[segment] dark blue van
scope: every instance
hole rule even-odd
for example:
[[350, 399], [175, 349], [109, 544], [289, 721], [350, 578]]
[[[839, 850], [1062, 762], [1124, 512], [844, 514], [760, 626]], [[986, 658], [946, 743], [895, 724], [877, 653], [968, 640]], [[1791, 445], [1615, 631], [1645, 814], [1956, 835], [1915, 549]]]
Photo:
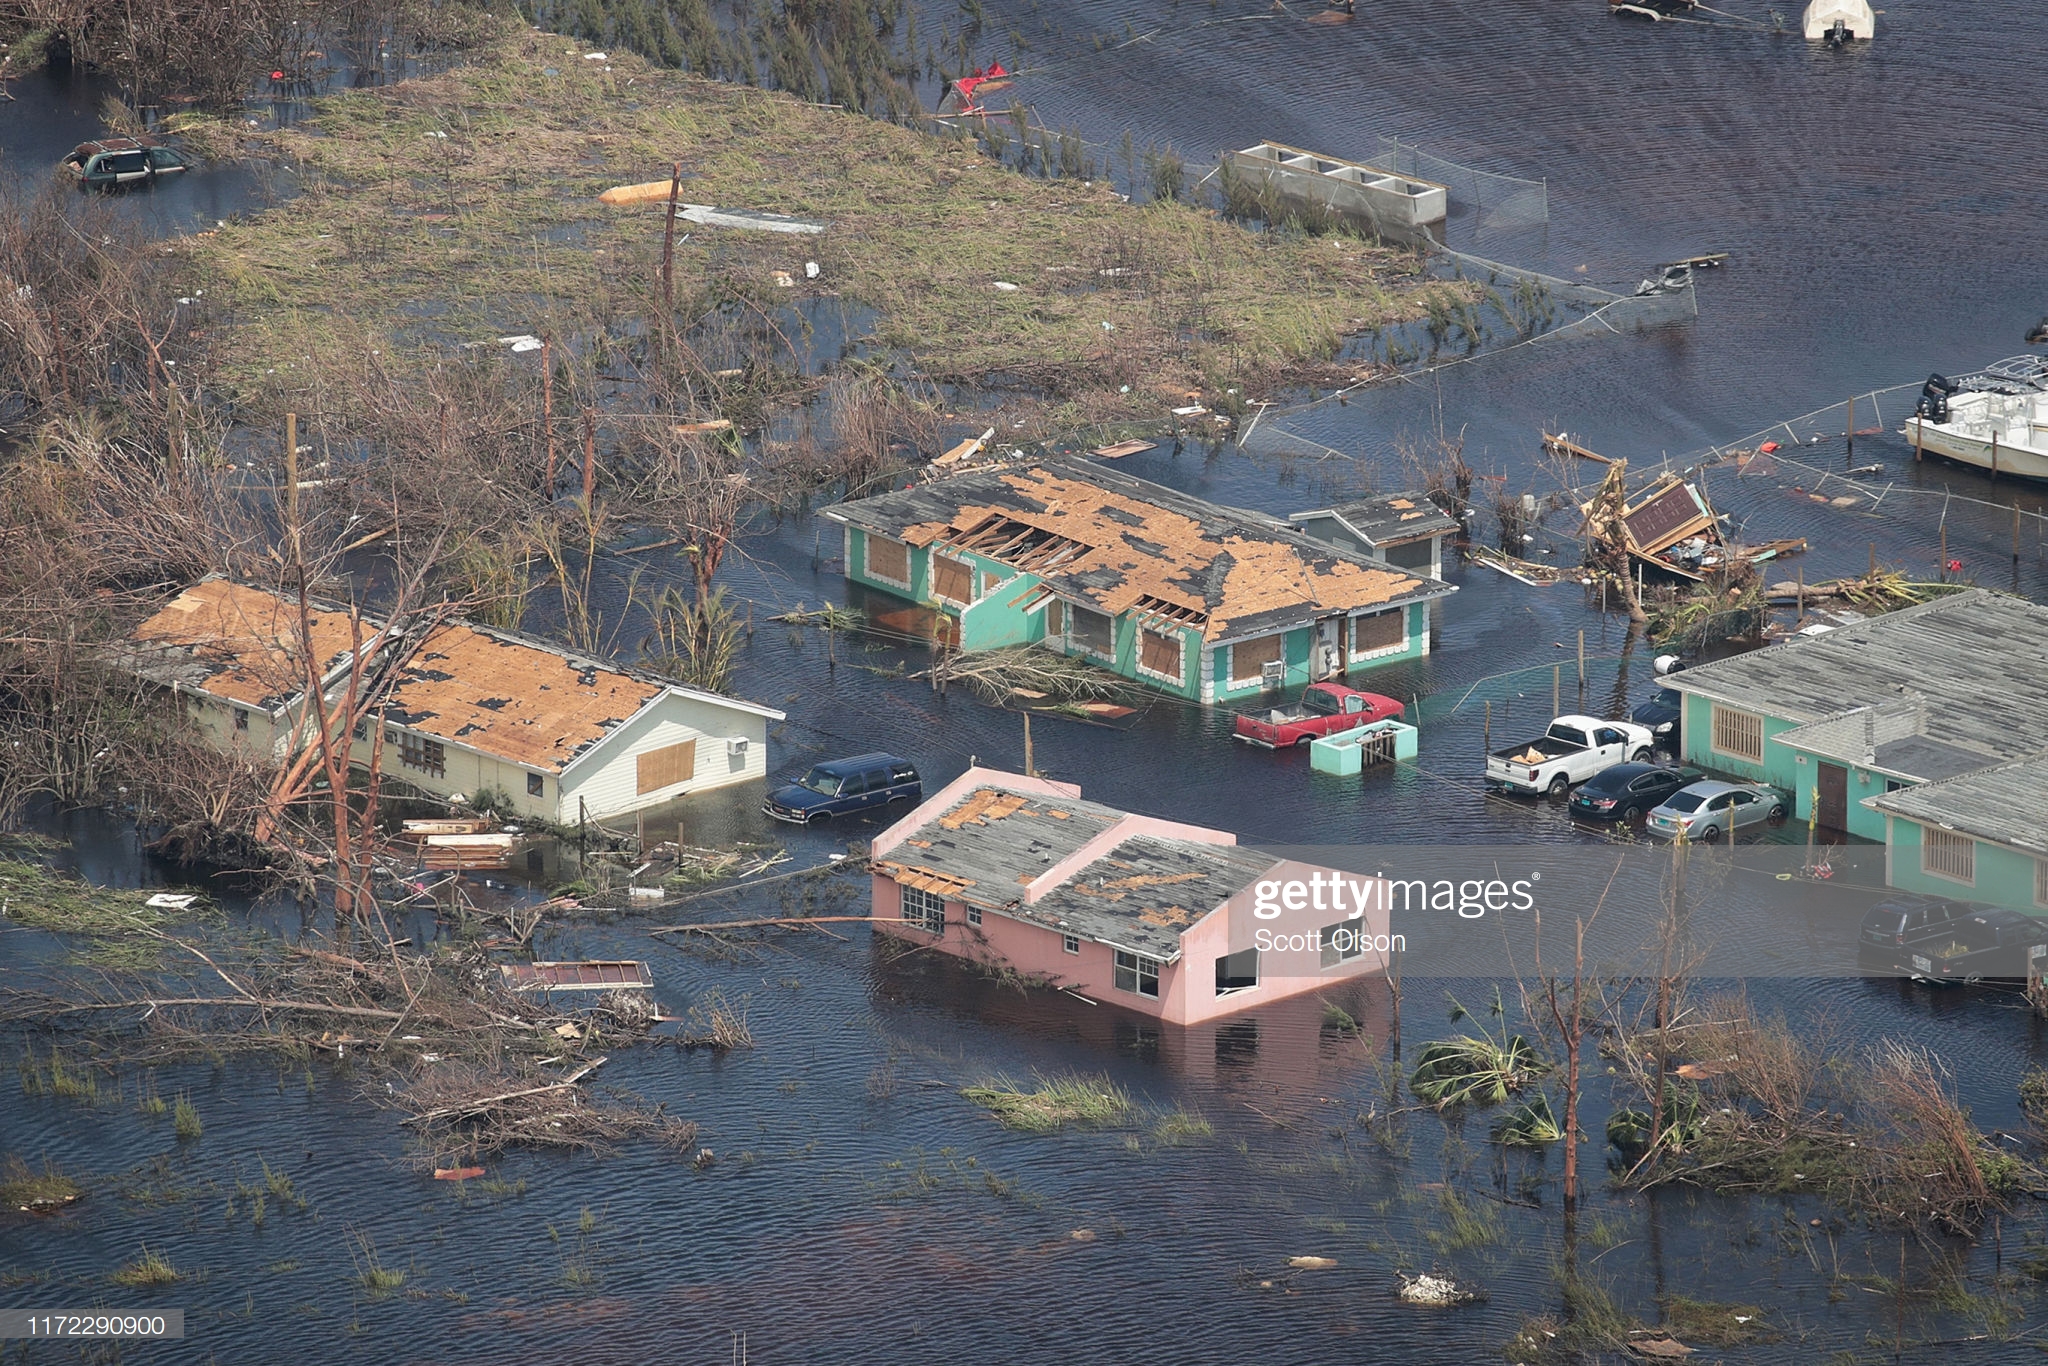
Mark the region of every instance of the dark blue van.
[[775, 819], [800, 824], [882, 807], [899, 800], [921, 801], [922, 793], [921, 778], [912, 763], [893, 755], [878, 752], [817, 764], [796, 783], [771, 792], [763, 806], [764, 813]]

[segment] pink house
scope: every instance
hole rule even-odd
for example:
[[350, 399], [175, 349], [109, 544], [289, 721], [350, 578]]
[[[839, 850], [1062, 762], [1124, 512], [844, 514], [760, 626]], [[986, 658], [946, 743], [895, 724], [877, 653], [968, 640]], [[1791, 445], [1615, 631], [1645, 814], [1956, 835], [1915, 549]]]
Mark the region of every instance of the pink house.
[[1082, 799], [1075, 785], [974, 767], [874, 839], [872, 913], [877, 929], [976, 962], [1046, 979], [1076, 993], [1180, 1024], [1196, 1024], [1383, 971], [1400, 938], [1389, 934], [1384, 881], [1279, 859], [1240, 847], [1230, 833], [1120, 811]]

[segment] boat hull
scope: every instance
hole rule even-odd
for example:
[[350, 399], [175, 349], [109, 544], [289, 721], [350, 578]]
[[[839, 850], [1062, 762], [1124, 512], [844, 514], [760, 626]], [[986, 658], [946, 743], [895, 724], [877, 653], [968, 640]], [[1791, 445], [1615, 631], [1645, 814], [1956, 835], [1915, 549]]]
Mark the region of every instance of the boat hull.
[[2000, 475], [2048, 481], [2048, 449], [1999, 441], [1967, 435], [1932, 423], [1924, 424], [1916, 420], [1908, 423], [1900, 434], [1920, 450]]

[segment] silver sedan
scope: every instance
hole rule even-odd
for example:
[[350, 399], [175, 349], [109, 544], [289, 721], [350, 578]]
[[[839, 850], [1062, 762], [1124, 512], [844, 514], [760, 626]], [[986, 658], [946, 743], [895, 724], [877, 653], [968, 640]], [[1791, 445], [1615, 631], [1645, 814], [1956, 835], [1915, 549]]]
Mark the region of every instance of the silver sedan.
[[1669, 838], [1682, 836], [1690, 841], [1711, 843], [1743, 827], [1781, 818], [1788, 812], [1784, 797], [1775, 789], [1767, 785], [1705, 780], [1681, 789], [1647, 814], [1644, 828], [1651, 834]]

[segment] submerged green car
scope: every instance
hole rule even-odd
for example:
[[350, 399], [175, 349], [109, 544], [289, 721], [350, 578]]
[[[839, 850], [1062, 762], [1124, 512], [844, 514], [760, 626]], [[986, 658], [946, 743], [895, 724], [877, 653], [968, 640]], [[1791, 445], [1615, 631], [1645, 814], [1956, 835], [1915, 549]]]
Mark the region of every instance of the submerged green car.
[[154, 181], [157, 177], [186, 171], [190, 165], [177, 151], [148, 139], [122, 137], [82, 143], [65, 158], [63, 164], [83, 186], [108, 187]]

